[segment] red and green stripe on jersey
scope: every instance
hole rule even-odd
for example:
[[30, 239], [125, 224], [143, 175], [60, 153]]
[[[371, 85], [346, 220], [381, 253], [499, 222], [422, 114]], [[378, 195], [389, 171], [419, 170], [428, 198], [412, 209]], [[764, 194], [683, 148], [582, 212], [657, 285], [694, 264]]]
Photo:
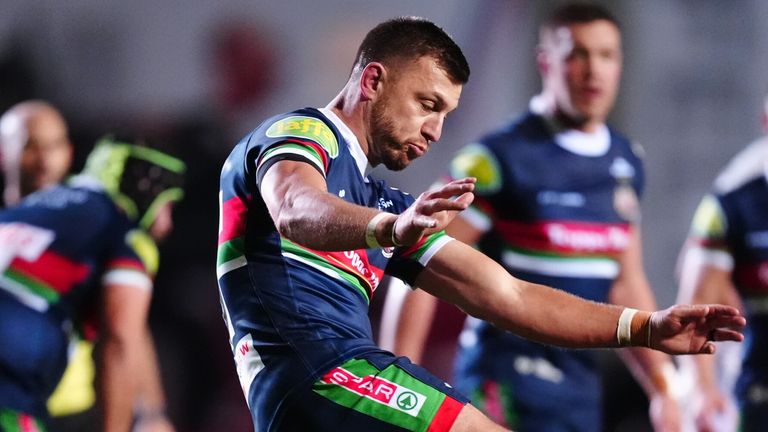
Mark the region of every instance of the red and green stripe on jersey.
[[0, 408], [0, 431], [5, 432], [44, 432], [47, 430], [44, 425], [43, 422], [33, 416], [8, 409]]
[[284, 141], [272, 146], [262, 154], [260, 158], [257, 162], [257, 167], [256, 171], [258, 172], [264, 164], [276, 157], [284, 158], [288, 155], [296, 156], [308, 161], [320, 171], [325, 178], [329, 165], [329, 159], [328, 154], [321, 145], [311, 141], [300, 140], [292, 137], [288, 140]]
[[380, 371], [365, 359], [352, 359], [339, 366], [332, 369], [313, 385], [313, 391], [338, 404], [388, 423], [411, 431], [422, 432], [448, 431], [463, 407], [462, 403], [413, 377], [410, 373], [393, 364]]
[[2, 274], [2, 278], [9, 282], [3, 285], [7, 289], [13, 289], [17, 297], [24, 297], [35, 309], [45, 311], [50, 304], [58, 303], [60, 296], [71, 291], [74, 286], [85, 280], [90, 270], [88, 266], [77, 262], [50, 250], [45, 250], [36, 260], [28, 261], [22, 258], [14, 258]]
[[576, 221], [540, 221], [529, 223], [505, 220], [497, 220], [495, 226], [504, 243], [504, 248], [501, 259], [506, 266], [523, 271], [560, 277], [581, 277], [614, 278], [618, 273], [617, 257], [628, 247], [630, 240], [630, 223], [596, 223]]
[[217, 278], [221, 278], [225, 274], [237, 268], [244, 267], [247, 263], [245, 257], [245, 246], [244, 237], [246, 228], [248, 203], [252, 197], [249, 196], [244, 199], [238, 196], [235, 196], [223, 202], [223, 193], [220, 191], [220, 210], [221, 208], [217, 258]]

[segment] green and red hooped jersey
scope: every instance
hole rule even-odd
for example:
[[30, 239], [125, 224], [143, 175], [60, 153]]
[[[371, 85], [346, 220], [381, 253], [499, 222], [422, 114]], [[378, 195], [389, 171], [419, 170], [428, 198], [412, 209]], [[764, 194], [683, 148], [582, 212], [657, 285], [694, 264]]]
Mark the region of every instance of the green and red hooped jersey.
[[18, 205], [0, 212], [0, 346], [15, 349], [0, 349], [0, 369], [9, 372], [0, 374], [0, 406], [37, 416], [46, 416], [45, 402], [65, 370], [69, 335], [64, 329], [80, 329], [89, 339], [96, 336], [98, 314], [96, 310], [104, 286], [111, 284], [129, 285], [149, 291], [152, 287], [152, 277], [156, 271], [158, 255], [154, 241], [123, 214], [109, 197], [88, 179], [74, 178], [72, 185], [59, 185], [39, 191], [29, 196]]
[[225, 163], [221, 173], [219, 238], [217, 273], [223, 310], [242, 388], [249, 403], [257, 430], [268, 430], [278, 408], [287, 394], [299, 385], [309, 385], [333, 367], [354, 355], [375, 349], [368, 315], [368, 304], [385, 272], [411, 282], [432, 257], [450, 238], [442, 232], [426, 237], [412, 247], [369, 249], [335, 252], [314, 250], [283, 237], [277, 232], [260, 194], [260, 179], [273, 163], [286, 159], [308, 163], [325, 178], [328, 192], [351, 203], [399, 214], [414, 201], [411, 196], [366, 175], [367, 159], [354, 135], [330, 110], [308, 108], [272, 117], [260, 125], [236, 146]]
[[[552, 120], [531, 111], [459, 150], [451, 162], [447, 178], [476, 177], [475, 199], [471, 207], [459, 216], [485, 234], [478, 245], [481, 251], [501, 264], [513, 275], [523, 280], [555, 287], [590, 300], [605, 302], [610, 288], [620, 269], [618, 259], [630, 243], [632, 225], [639, 220], [639, 196], [643, 190], [644, 173], [639, 151], [629, 140], [607, 126], [601, 128], [593, 135], [559, 128]], [[583, 350], [564, 350], [535, 343], [497, 329], [491, 324], [470, 318], [460, 339], [462, 346], [458, 354], [455, 383], [466, 394], [472, 394], [487, 380], [502, 383], [527, 379], [525, 388], [516, 389], [516, 397], [528, 398], [530, 404], [539, 407], [554, 403], [571, 406], [573, 401], [599, 400], [598, 364], [593, 353]], [[583, 430], [591, 430], [594, 426], [584, 426]], [[596, 147], [603, 151], [589, 153]]]

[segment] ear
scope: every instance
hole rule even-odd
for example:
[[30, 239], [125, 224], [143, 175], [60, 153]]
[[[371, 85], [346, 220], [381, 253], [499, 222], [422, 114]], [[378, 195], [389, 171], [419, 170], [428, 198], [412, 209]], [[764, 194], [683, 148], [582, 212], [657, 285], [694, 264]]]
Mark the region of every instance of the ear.
[[376, 62], [372, 62], [367, 64], [362, 72], [360, 82], [360, 92], [364, 100], [370, 100], [375, 99], [380, 92], [386, 72], [386, 69], [383, 64]]
[[539, 46], [536, 50], [536, 56], [537, 68], [541, 76], [545, 76], [550, 69], [550, 62], [549, 55], [546, 50]]

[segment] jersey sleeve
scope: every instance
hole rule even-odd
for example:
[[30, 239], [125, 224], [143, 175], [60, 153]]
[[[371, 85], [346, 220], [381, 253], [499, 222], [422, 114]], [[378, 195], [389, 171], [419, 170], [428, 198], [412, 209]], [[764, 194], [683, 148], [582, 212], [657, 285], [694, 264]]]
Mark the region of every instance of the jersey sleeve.
[[484, 233], [490, 230], [492, 225], [492, 219], [490, 215], [490, 207], [487, 203], [487, 198], [499, 192], [502, 186], [502, 168], [495, 155], [487, 146], [481, 143], [472, 143], [462, 148], [451, 161], [449, 167], [449, 174], [443, 177], [444, 182], [467, 177], [475, 177], [477, 181], [475, 187], [475, 202], [458, 216], [461, 217], [476, 229]]
[[309, 164], [325, 178], [330, 166], [331, 160], [336, 158], [339, 153], [339, 144], [335, 134], [327, 124], [318, 118], [305, 115], [293, 115], [275, 121], [265, 129], [265, 138], [268, 143], [258, 155], [255, 162], [257, 180], [257, 184], [261, 184], [261, 180], [269, 168], [275, 163], [282, 160], [291, 160], [304, 162]]
[[159, 252], [153, 239], [143, 230], [135, 228], [127, 231], [124, 235], [118, 237], [113, 245], [110, 257], [106, 262], [102, 281], [104, 285], [114, 284], [135, 286], [142, 289], [151, 290], [153, 285], [153, 279], [157, 271], [159, 263]]
[[439, 231], [423, 238], [414, 245], [406, 247], [396, 248], [392, 258], [384, 272], [398, 278], [413, 286], [416, 278], [421, 271], [426, 267], [433, 256], [444, 246], [453, 239], [443, 231]]
[[728, 246], [727, 237], [728, 224], [727, 219], [719, 200], [713, 195], [708, 195], [703, 198], [695, 212], [688, 238], [688, 246], [692, 252], [700, 255], [704, 263], [728, 271], [732, 271], [734, 263], [731, 252]]

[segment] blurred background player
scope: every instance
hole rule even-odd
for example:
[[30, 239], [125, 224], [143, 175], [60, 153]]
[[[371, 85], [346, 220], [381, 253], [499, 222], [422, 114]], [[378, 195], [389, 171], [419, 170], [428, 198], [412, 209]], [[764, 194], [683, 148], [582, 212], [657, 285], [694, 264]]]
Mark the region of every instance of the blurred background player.
[[[69, 137], [67, 123], [59, 110], [45, 100], [28, 100], [15, 104], [0, 117], [0, 157], [2, 161], [4, 184], [3, 196], [5, 206], [12, 206], [31, 193], [62, 181], [69, 171], [73, 160], [73, 146]], [[100, 430], [95, 406], [96, 398], [94, 387], [95, 370], [93, 356], [93, 342], [76, 333], [71, 341], [69, 362], [62, 379], [47, 404], [51, 417], [51, 424], [57, 432], [76, 431], [80, 432]], [[137, 426], [146, 431], [166, 432], [173, 430], [164, 413], [165, 398], [157, 370], [147, 372], [146, 379], [141, 384], [141, 390], [136, 404]]]
[[[621, 28], [612, 14], [601, 6], [585, 3], [569, 3], [555, 10], [541, 28], [537, 60], [544, 90], [530, 102], [530, 112], [462, 149], [450, 164], [450, 178], [477, 177], [476, 201], [447, 228], [450, 235], [471, 245], [476, 245], [518, 278], [559, 288], [588, 299], [653, 310], [657, 307], [642, 265], [639, 199], [644, 184], [641, 149], [605, 123], [617, 96], [622, 68]], [[495, 421], [519, 431], [596, 431], [602, 429], [602, 396], [598, 356], [593, 352], [558, 349], [522, 339], [481, 320], [469, 318], [461, 335], [454, 378], [458, 388]], [[665, 354], [634, 348], [620, 353], [651, 400], [650, 415], [656, 431], [679, 430], [679, 409], [669, 390], [674, 366]], [[408, 295], [399, 318], [384, 315], [385, 335], [396, 333], [394, 350], [419, 362], [437, 299], [417, 289]]]
[[0, 282], [0, 345], [16, 347], [0, 353], [0, 431], [43, 429], [47, 415], [45, 403], [67, 364], [67, 344], [72, 332], [93, 330], [93, 321], [100, 322], [100, 386], [105, 430], [127, 430], [131, 425], [136, 392], [157, 374], [157, 366], [146, 322], [146, 316], [158, 254], [154, 239], [164, 238], [172, 229], [171, 204], [181, 198], [180, 181], [185, 165], [177, 159], [148, 147], [102, 139], [90, 155], [82, 174], [73, 178], [68, 184], [47, 188], [29, 196], [17, 206], [0, 212], [0, 254], [3, 271]]
[[60, 112], [50, 104], [41, 100], [29, 100], [14, 105], [0, 117], [0, 152], [4, 181], [3, 201], [5, 206], [15, 205], [22, 198], [33, 192], [60, 182], [68, 172], [72, 161], [73, 149], [68, 136], [67, 124]]
[[[741, 358], [729, 359], [730, 351], [719, 352], [716, 358], [700, 359], [687, 359], [683, 371], [693, 374], [693, 382], [696, 387], [692, 395], [699, 399], [695, 407], [695, 429], [701, 432], [760, 431], [768, 424], [768, 320], [768, 137], [764, 137], [751, 144], [734, 157], [718, 176], [710, 193], [703, 198], [694, 216], [689, 237], [681, 256], [679, 301], [699, 303], [712, 301], [741, 307], [748, 320], [746, 344], [734, 350]], [[764, 104], [763, 127], [768, 131], [768, 97]]]

